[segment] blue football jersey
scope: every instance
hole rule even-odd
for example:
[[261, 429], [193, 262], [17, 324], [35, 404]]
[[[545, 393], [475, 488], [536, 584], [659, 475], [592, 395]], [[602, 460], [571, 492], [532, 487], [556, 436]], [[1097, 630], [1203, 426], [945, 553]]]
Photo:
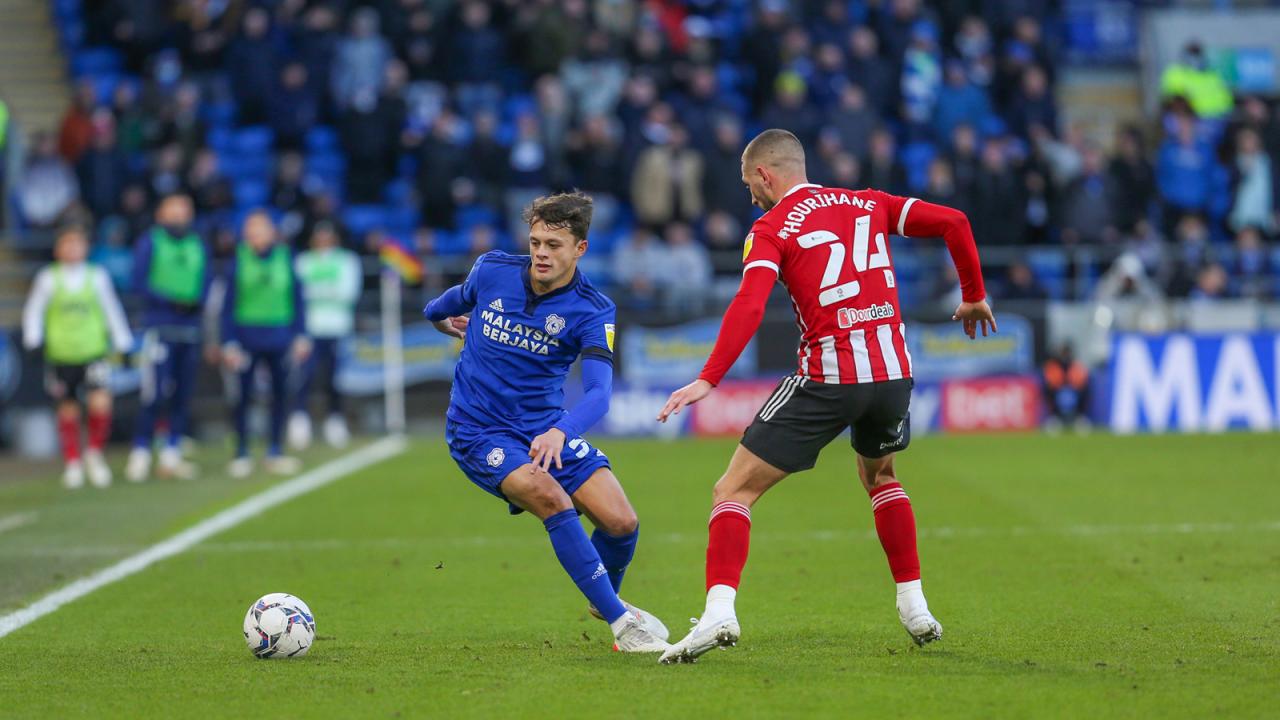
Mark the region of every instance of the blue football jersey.
[[478, 426], [509, 428], [531, 437], [550, 429], [563, 415], [563, 384], [574, 361], [581, 355], [591, 355], [612, 362], [616, 308], [612, 301], [592, 286], [586, 277], [577, 271], [568, 285], [541, 296], [534, 294], [529, 281], [530, 258], [494, 251], [479, 257], [462, 286], [463, 301], [473, 309], [461, 354], [455, 369], [448, 420]]

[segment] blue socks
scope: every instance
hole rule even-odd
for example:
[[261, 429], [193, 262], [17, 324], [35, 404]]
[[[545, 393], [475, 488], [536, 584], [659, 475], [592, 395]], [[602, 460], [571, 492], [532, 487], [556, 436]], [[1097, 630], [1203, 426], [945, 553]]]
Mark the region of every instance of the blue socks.
[[601, 556], [588, 539], [575, 510], [569, 509], [548, 517], [544, 523], [556, 555], [562, 566], [583, 594], [608, 622], [612, 623], [626, 614], [626, 609], [618, 598], [605, 565], [601, 561]]
[[625, 536], [613, 536], [605, 533], [599, 529], [595, 529], [591, 537], [591, 541], [608, 573], [611, 584], [615, 592], [619, 592], [625, 572], [633, 557], [638, 540], [639, 532], [638, 528]]

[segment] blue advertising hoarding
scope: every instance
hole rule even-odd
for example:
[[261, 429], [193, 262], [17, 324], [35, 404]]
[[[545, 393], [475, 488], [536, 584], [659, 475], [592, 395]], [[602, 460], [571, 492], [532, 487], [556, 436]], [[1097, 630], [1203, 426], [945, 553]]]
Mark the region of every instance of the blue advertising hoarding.
[[1176, 334], [1160, 335], [1118, 334], [1113, 338], [1109, 375], [1109, 393], [1103, 400], [1108, 425], [1117, 432], [1189, 432], [1243, 429], [1262, 431], [1280, 428], [1280, 333]]
[[[404, 379], [406, 385], [435, 380], [450, 380], [461, 348], [461, 342], [439, 332], [430, 323], [419, 323], [403, 327], [402, 338], [404, 357]], [[380, 333], [370, 333], [343, 340], [339, 348], [337, 384], [342, 392], [358, 396], [381, 394], [383, 390], [384, 372], [382, 337]]]
[[907, 330], [908, 349], [911, 355], [913, 376], [919, 381], [944, 380], [1006, 374], [1026, 374], [1034, 371], [1034, 334], [1030, 321], [1020, 316], [998, 314], [999, 333], [974, 341], [966, 336], [960, 323], [930, 324], [910, 324]]
[[[719, 317], [665, 328], [647, 328], [629, 325], [619, 336], [623, 366], [623, 376], [629, 382], [639, 384], [655, 384], [686, 383], [697, 377], [713, 348], [720, 326]], [[755, 376], [757, 367], [754, 337], [727, 375], [732, 378], [748, 378]]]

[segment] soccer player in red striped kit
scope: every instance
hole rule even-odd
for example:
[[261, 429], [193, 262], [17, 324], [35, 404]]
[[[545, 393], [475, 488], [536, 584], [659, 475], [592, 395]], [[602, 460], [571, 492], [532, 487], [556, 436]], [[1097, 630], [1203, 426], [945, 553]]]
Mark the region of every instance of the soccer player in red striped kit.
[[661, 422], [708, 395], [735, 362], [758, 327], [774, 283], [780, 279], [789, 292], [801, 335], [797, 373], [783, 379], [745, 432], [726, 472], [714, 487], [706, 566], [707, 606], [693, 630], [661, 656], [662, 663], [691, 662], [710, 649], [735, 645], [741, 633], [733, 604], [748, 552], [752, 504], [787, 475], [812, 468], [821, 448], [850, 427], [860, 478], [870, 497], [876, 528], [897, 587], [896, 604], [901, 622], [917, 645], [940, 639], [943, 628], [929, 611], [921, 586], [914, 516], [909, 498], [894, 475], [893, 456], [908, 446], [911, 364], [887, 239], [890, 233], [911, 237], [942, 237], [959, 272], [963, 301], [953, 313], [971, 339], [997, 330], [987, 302], [977, 249], [965, 214], [950, 208], [873, 190], [826, 188], [807, 182], [803, 146], [793, 134], [773, 128], [755, 137], [742, 154], [742, 175], [756, 205], [765, 211], [745, 241], [742, 285], [728, 309], [711, 356], [698, 379], [673, 393], [657, 417]]

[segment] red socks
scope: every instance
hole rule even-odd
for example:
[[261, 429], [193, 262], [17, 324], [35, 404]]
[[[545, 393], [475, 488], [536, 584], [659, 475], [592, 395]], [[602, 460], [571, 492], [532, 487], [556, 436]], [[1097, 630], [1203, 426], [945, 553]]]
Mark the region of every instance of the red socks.
[[88, 445], [91, 450], [100, 451], [104, 448], [110, 433], [111, 423], [111, 414], [109, 410], [104, 412], [96, 412], [90, 411], [88, 415]]
[[[870, 496], [877, 531], [895, 582], [900, 583], [920, 580], [920, 571], [914, 514], [908, 497], [898, 482], [880, 486], [871, 491]], [[750, 509], [741, 503], [727, 501], [716, 504], [713, 508], [709, 524], [709, 537], [706, 560], [706, 588], [721, 585], [738, 588], [749, 550], [751, 520]]]
[[57, 428], [62, 447], [64, 462], [69, 463], [80, 460], [80, 429], [78, 420], [73, 417], [57, 416]]
[[894, 482], [879, 486], [869, 493], [877, 532], [896, 583], [920, 580], [920, 571], [914, 514], [908, 497], [899, 483]]
[[706, 589], [718, 585], [726, 585], [736, 589], [739, 585], [742, 571], [748, 556], [751, 520], [749, 508], [741, 503], [725, 501], [717, 504], [713, 507], [709, 523], [709, 536], [706, 560]]

